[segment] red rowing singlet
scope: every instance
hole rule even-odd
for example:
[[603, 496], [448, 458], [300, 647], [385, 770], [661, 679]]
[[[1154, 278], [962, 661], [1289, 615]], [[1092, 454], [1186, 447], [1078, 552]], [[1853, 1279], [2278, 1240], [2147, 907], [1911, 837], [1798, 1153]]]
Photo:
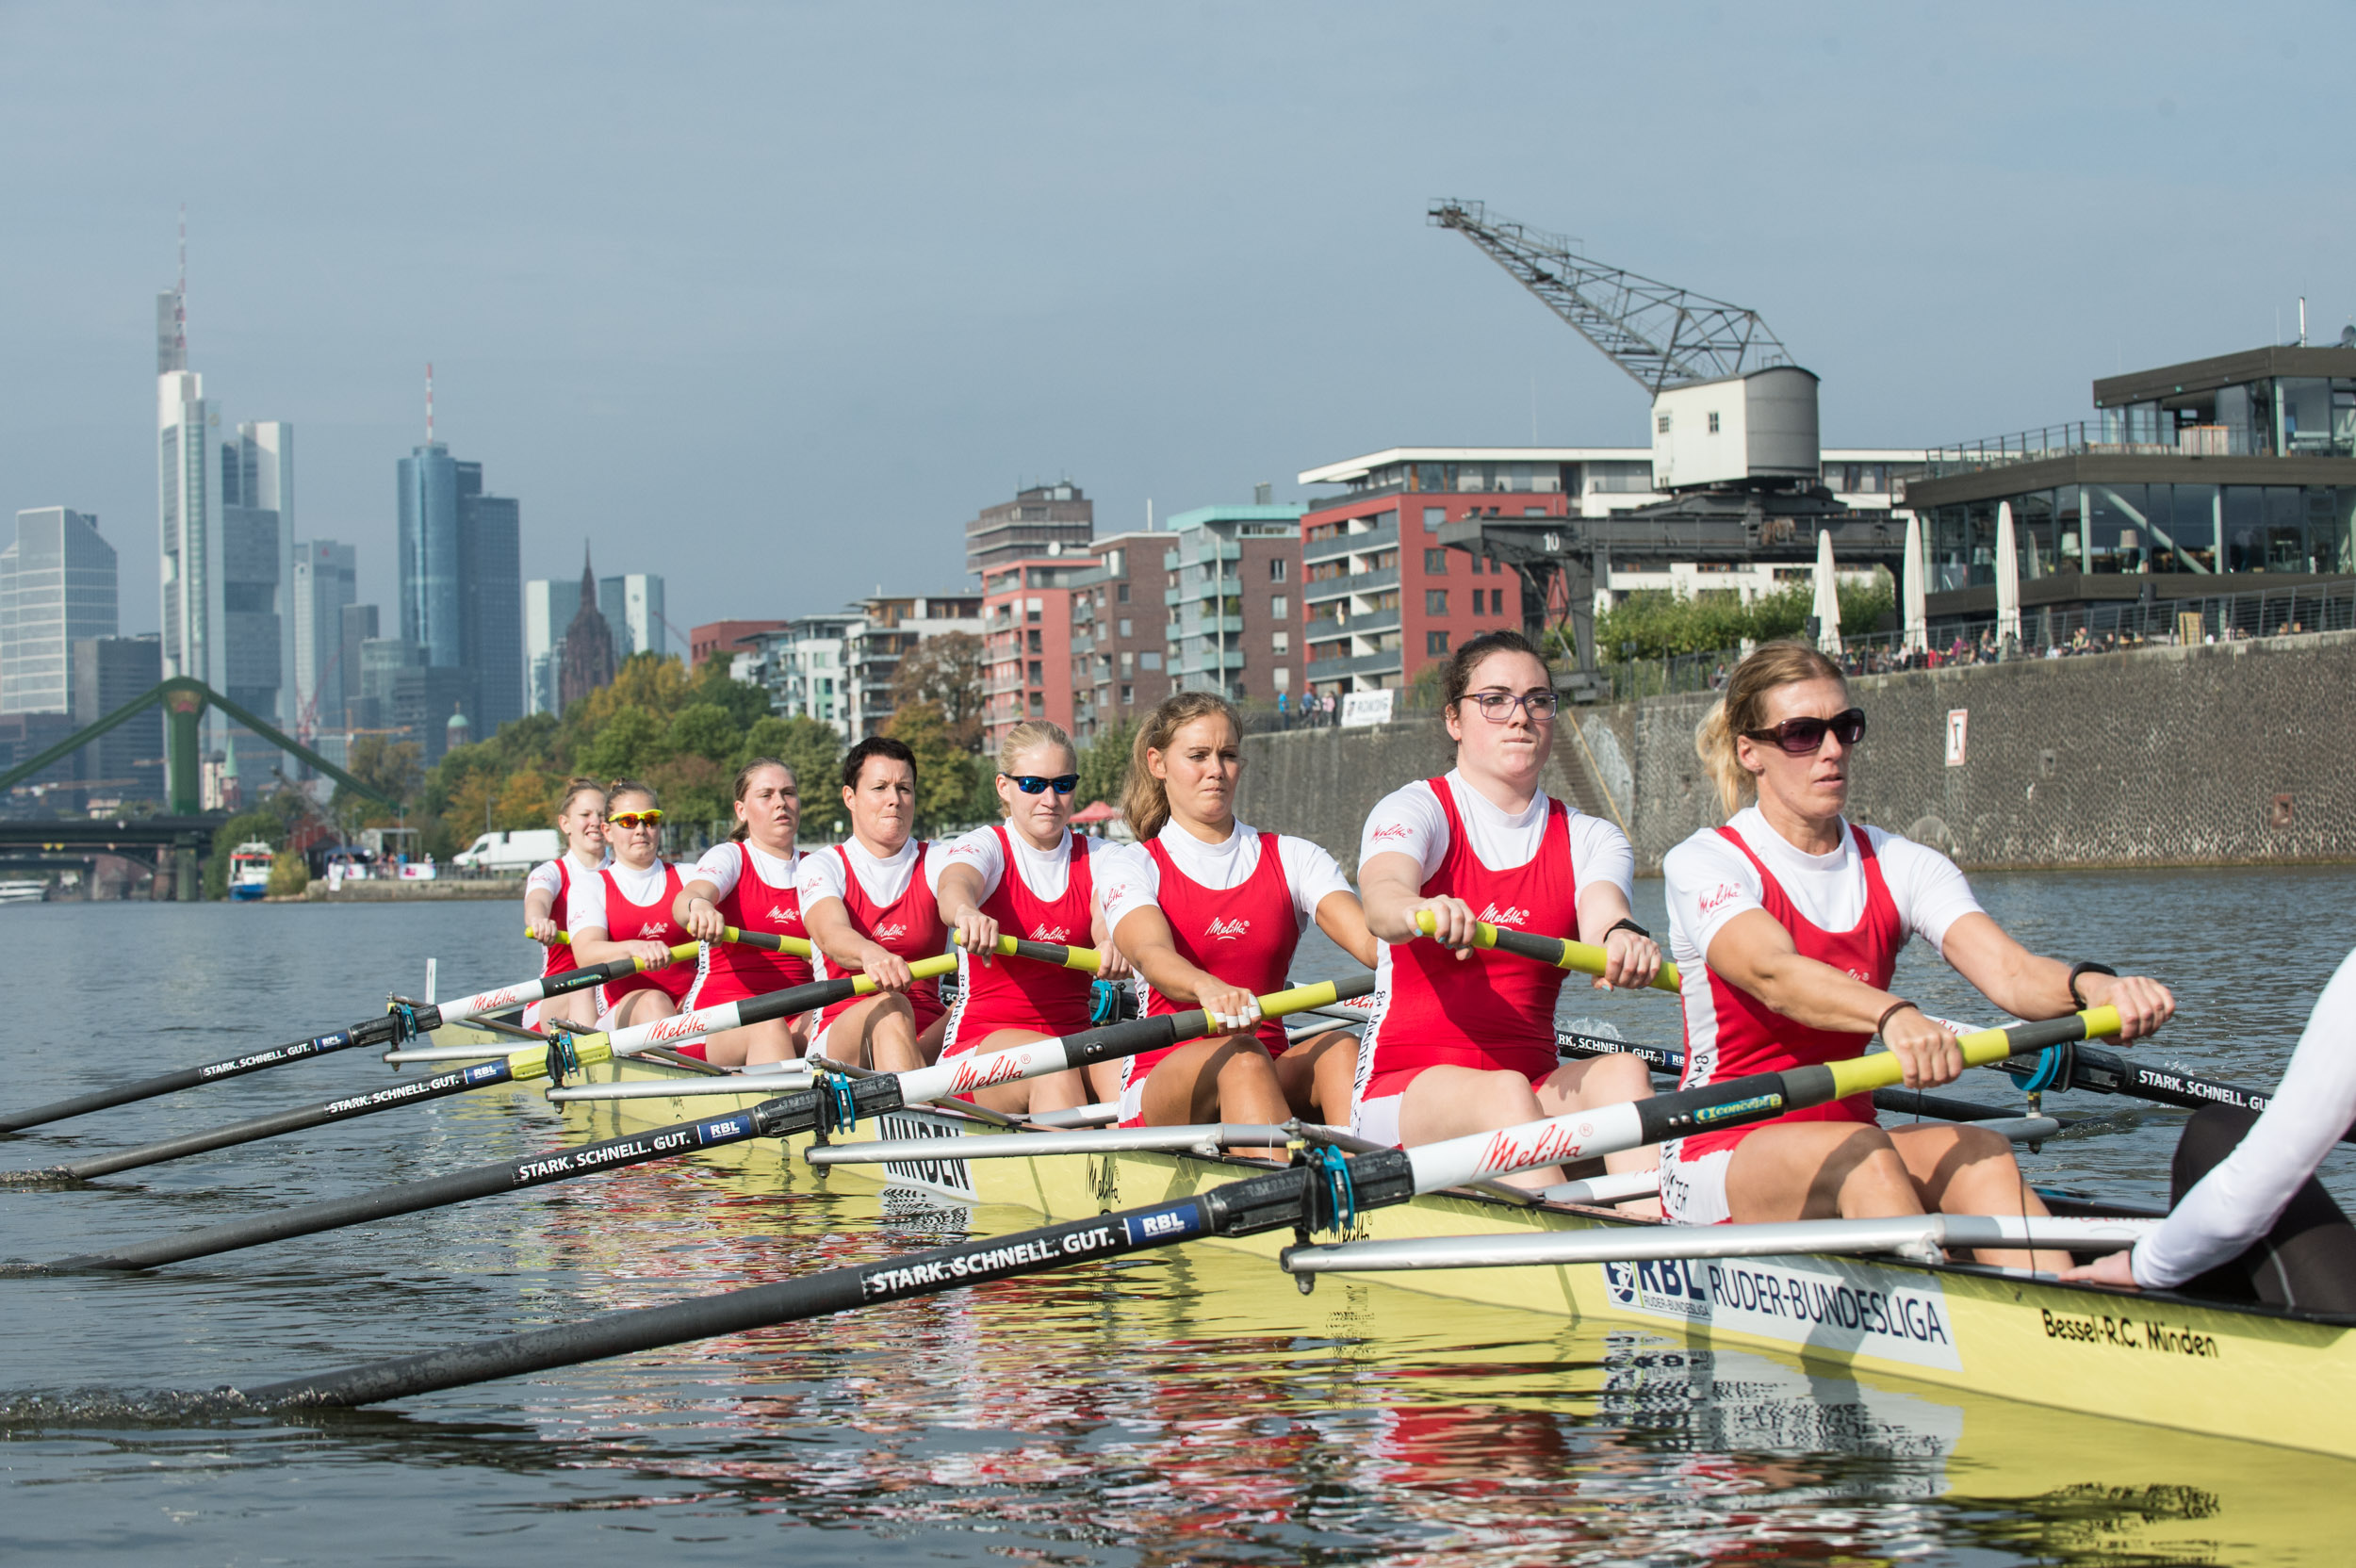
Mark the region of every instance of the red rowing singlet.
[[[1209, 889], [1186, 877], [1156, 838], [1144, 846], [1156, 863], [1160, 887], [1155, 901], [1170, 926], [1176, 954], [1201, 970], [1258, 995], [1285, 988], [1300, 933], [1293, 894], [1286, 879], [1275, 832], [1260, 832], [1260, 858], [1252, 874], [1236, 889]], [[1271, 1056], [1281, 1055], [1287, 1044], [1283, 1020], [1267, 1019], [1255, 1033]], [[1148, 987], [1144, 987], [1145, 1013], [1154, 1017], [1189, 1010]], [[1176, 1047], [1138, 1054], [1128, 1071], [1132, 1082], [1143, 1077]]]
[[[695, 1008], [712, 1006], [810, 983], [814, 978], [810, 959], [734, 943], [705, 943], [690, 1002]], [[778, 889], [762, 880], [749, 846], [739, 841], [740, 867], [735, 886], [716, 904], [726, 924], [740, 930], [805, 938], [799, 897], [789, 860], [787, 885]]]
[[[1558, 1066], [1553, 1015], [1566, 972], [1495, 950], [1475, 950], [1465, 959], [1431, 939], [1389, 945], [1388, 985], [1382, 1008], [1369, 1032], [1374, 1047], [1362, 1059], [1360, 1098], [1383, 1098], [1402, 1091], [1415, 1073], [1438, 1065], [1516, 1070], [1537, 1082]], [[1579, 885], [1569, 846], [1568, 813], [1562, 803], [1553, 800], [1536, 854], [1523, 866], [1500, 871], [1479, 860], [1447, 778], [1428, 780], [1446, 816], [1449, 836], [1442, 862], [1419, 890], [1423, 897], [1451, 895], [1471, 904], [1482, 923], [1548, 936], [1577, 932]]]
[[[608, 939], [616, 942], [638, 940], [661, 941], [667, 946], [679, 945], [684, 934], [672, 919], [672, 905], [683, 884], [677, 867], [665, 862], [663, 882], [652, 905], [635, 905], [627, 900], [610, 868], [599, 871], [606, 884], [604, 893]], [[685, 996], [697, 977], [696, 967], [676, 961], [661, 969], [639, 972], [606, 983], [601, 988], [604, 1005], [610, 1009], [633, 991], [660, 990], [676, 1002]]]
[[[1887, 989], [1908, 932], [1890, 892], [1869, 837], [1862, 829], [1851, 826], [1866, 885], [1865, 908], [1857, 925], [1846, 932], [1825, 932], [1801, 914], [1759, 858], [1730, 825], [1716, 830], [1751, 860], [1761, 879], [1760, 906], [1789, 932], [1800, 956], [1824, 963], [1879, 989]], [[1706, 969], [1714, 1021], [1716, 1049], [1703, 1077], [1695, 1080], [1690, 1020], [1687, 1034], [1687, 1086], [1853, 1057], [1862, 1053], [1873, 1035], [1810, 1028], [1775, 1013], [1744, 990]], [[1877, 1122], [1869, 1092], [1785, 1114], [1775, 1121]], [[1677, 1158], [1687, 1161], [1732, 1146], [1767, 1122], [1689, 1135], [1678, 1141]]]
[[[925, 878], [925, 857], [930, 844], [920, 842], [906, 890], [894, 903], [881, 906], [870, 901], [843, 845], [835, 848], [843, 864], [845, 907], [854, 929], [901, 958], [912, 962], [942, 954], [946, 946], [946, 928], [939, 912], [935, 893]], [[936, 977], [917, 980], [907, 992], [914, 1013], [915, 1027], [919, 1035], [944, 1012]], [[820, 1014], [819, 1028], [823, 1030], [840, 1014], [865, 998], [853, 998], [828, 1006]]]
[[[547, 947], [542, 978], [546, 978], [574, 970], [579, 967], [570, 943], [551, 943]], [[551, 916], [561, 923], [565, 918], [569, 901], [570, 871], [569, 851], [552, 861], [559, 873], [559, 885], [551, 909]]]
[[[971, 1051], [976, 1042], [998, 1029], [1029, 1029], [1056, 1037], [1087, 1029], [1090, 1020], [1090, 976], [1086, 972], [1021, 957], [998, 957], [987, 965], [960, 956], [961, 989], [941, 1052], [944, 1057]], [[1002, 825], [992, 827], [999, 839], [1004, 867], [997, 886], [978, 907], [1007, 934], [1051, 943], [1091, 947], [1093, 841], [1075, 832], [1067, 832], [1068, 857], [1065, 890], [1057, 899], [1044, 899], [1026, 885], [1009, 831]]]

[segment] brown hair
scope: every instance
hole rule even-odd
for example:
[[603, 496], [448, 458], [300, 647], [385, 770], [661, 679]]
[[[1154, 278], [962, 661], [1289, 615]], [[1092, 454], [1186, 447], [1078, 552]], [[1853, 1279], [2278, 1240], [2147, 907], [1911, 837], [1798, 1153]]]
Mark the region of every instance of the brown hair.
[[1526, 654], [1537, 660], [1543, 670], [1546, 662], [1533, 645], [1520, 631], [1500, 629], [1477, 635], [1461, 645], [1450, 657], [1443, 677], [1444, 710], [1455, 710], [1469, 691], [1470, 680], [1479, 665], [1487, 658], [1500, 652]]
[[[1000, 743], [996, 759], [997, 772], [1011, 776], [1018, 758], [1024, 752], [1042, 745], [1060, 746], [1077, 763], [1077, 751], [1068, 733], [1053, 722], [1042, 720], [1024, 720], [1013, 726]], [[1002, 815], [1006, 809], [1002, 801]]]
[[1239, 741], [1243, 730], [1235, 710], [1223, 698], [1212, 693], [1192, 691], [1174, 694], [1158, 705], [1140, 726], [1133, 744], [1131, 766], [1123, 799], [1124, 815], [1132, 832], [1140, 842], [1152, 840], [1169, 821], [1170, 813], [1164, 782], [1153, 775], [1146, 760], [1149, 751], [1167, 751], [1180, 729], [1196, 719], [1217, 715], [1224, 719]]
[[[763, 757], [751, 760], [739, 770], [734, 781], [732, 799], [739, 804], [743, 802], [756, 775], [763, 769], [776, 768], [783, 772], [798, 790], [798, 778], [791, 765], [776, 758]], [[749, 833], [748, 825], [740, 818], [729, 836], [729, 841], [745, 841]]]
[[914, 753], [904, 742], [890, 736], [872, 736], [859, 741], [846, 753], [842, 765], [841, 781], [843, 788], [857, 791], [867, 760], [879, 757], [904, 763], [909, 768], [912, 781], [916, 779], [918, 769]]
[[606, 787], [595, 778], [582, 776], [576, 776], [566, 780], [556, 815], [559, 821], [568, 813], [573, 801], [581, 792], [593, 792], [606, 794]]
[[1806, 643], [1786, 640], [1763, 644], [1738, 664], [1726, 682], [1723, 697], [1708, 710], [1695, 731], [1695, 751], [1715, 783], [1726, 816], [1731, 817], [1756, 791], [1756, 779], [1740, 764], [1735, 739], [1764, 727], [1765, 700], [1769, 693], [1785, 686], [1826, 678], [1845, 683], [1845, 673], [1832, 660]]
[[605, 788], [610, 808], [613, 802], [627, 794], [645, 796], [651, 808], [660, 808], [660, 801], [657, 792], [651, 786], [633, 778], [615, 778]]

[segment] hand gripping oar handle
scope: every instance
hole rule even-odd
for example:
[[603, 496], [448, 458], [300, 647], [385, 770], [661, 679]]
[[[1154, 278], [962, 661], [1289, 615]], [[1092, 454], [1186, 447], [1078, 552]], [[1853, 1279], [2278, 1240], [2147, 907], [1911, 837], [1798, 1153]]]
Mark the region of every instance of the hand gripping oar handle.
[[[1477, 922], [1475, 942], [1480, 947], [1503, 951], [1557, 968], [1596, 975], [1605, 974], [1609, 956], [1602, 947], [1571, 939], [1537, 936]], [[1664, 959], [1648, 986], [1674, 993], [1680, 989], [1680, 975], [1676, 966]], [[1427, 937], [1436, 932], [1437, 919], [1430, 910], [1420, 910], [1415, 917], [1417, 926]]]
[[[549, 1077], [552, 1059], [565, 1072], [773, 1018], [788, 1016], [875, 991], [877, 985], [866, 976], [833, 978], [665, 1018], [609, 1034], [583, 1033], [370, 1092], [54, 1167], [54, 1175], [85, 1180], [475, 1090]], [[950, 971], [956, 962], [946, 956], [918, 961], [910, 967], [919, 979]]]
[[[992, 950], [1000, 956], [1018, 956], [1064, 968], [1094, 973], [1101, 969], [1100, 954], [1092, 948], [1044, 942], [1001, 935]], [[951, 939], [962, 945], [962, 938], [953, 931]]]
[[[71, 1257], [46, 1266], [57, 1269], [139, 1269], [210, 1255], [760, 1138], [841, 1126], [845, 1091], [856, 1119], [982, 1086], [1156, 1049], [1210, 1032], [1209, 1021], [1199, 1010], [1137, 1020], [902, 1074], [884, 1074], [783, 1095], [744, 1110], [303, 1206], [100, 1254]], [[1260, 998], [1264, 1016], [1276, 1017], [1372, 990], [1375, 977], [1369, 976], [1293, 988]]]
[[[642, 960], [625, 958], [495, 989], [438, 1004], [415, 1007], [404, 1017], [399, 1009], [327, 1034], [207, 1065], [180, 1070], [69, 1098], [21, 1112], [0, 1116], [0, 1133], [13, 1132], [347, 1050], [399, 1042], [408, 1033], [426, 1033], [446, 1024], [518, 1006], [628, 976], [646, 967]], [[695, 956], [693, 944], [673, 949], [674, 959]]]

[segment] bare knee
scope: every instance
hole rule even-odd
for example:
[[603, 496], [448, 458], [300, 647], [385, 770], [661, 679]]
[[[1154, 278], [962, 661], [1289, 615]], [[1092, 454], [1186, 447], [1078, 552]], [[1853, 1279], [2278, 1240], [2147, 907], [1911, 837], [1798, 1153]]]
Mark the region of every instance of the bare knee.
[[1627, 1054], [1618, 1054], [1595, 1061], [1581, 1085], [1579, 1099], [1588, 1106], [1647, 1098], [1653, 1093], [1650, 1068], [1642, 1058]]

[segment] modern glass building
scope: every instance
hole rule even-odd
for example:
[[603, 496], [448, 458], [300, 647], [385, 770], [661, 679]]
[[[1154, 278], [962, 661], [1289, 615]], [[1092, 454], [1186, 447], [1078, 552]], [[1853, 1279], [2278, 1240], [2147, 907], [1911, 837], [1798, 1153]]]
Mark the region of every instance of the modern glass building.
[[15, 540], [0, 550], [0, 713], [69, 713], [73, 707], [72, 647], [79, 640], [115, 637], [118, 629], [117, 552], [98, 532], [96, 517], [58, 506], [19, 512]]
[[[485, 739], [527, 710], [518, 501], [483, 493], [482, 464], [451, 459], [446, 445], [429, 441], [397, 463], [399, 507], [400, 636], [417, 649], [423, 668], [465, 671], [464, 680], [439, 679], [434, 683], [435, 700], [448, 694], [466, 710], [471, 734]], [[443, 714], [436, 721], [427, 750], [438, 750]]]

